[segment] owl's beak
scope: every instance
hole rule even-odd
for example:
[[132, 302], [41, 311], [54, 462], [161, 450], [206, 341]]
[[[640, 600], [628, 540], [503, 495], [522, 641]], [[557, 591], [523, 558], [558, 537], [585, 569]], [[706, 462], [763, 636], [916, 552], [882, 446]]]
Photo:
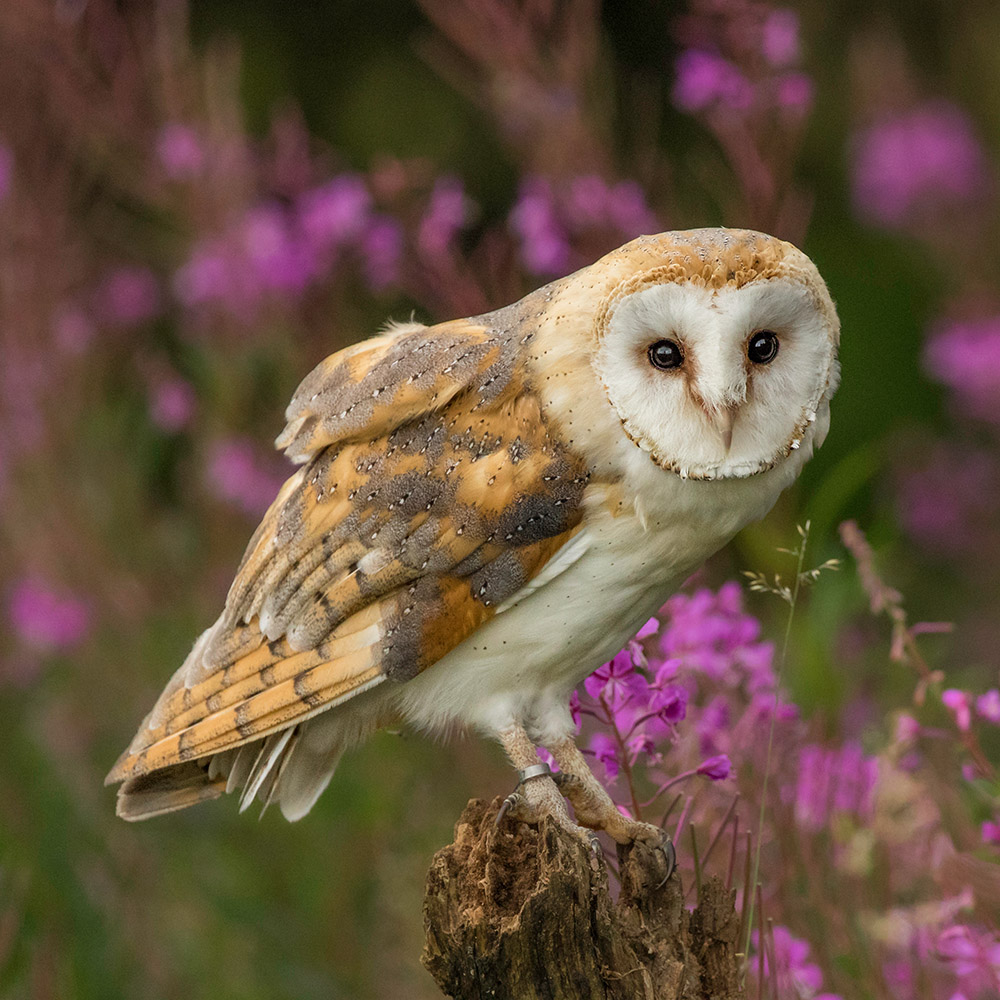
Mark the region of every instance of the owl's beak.
[[725, 453], [728, 455], [732, 444], [733, 430], [738, 408], [734, 405], [709, 412], [709, 418], [714, 428], [718, 434], [723, 444]]
[[709, 423], [719, 436], [724, 448], [724, 454], [728, 455], [732, 442], [734, 424], [738, 411], [738, 404], [719, 407], [710, 405], [699, 399], [703, 411]]
[[731, 448], [735, 421], [739, 410], [740, 402], [734, 402], [720, 405], [714, 402], [710, 402], [696, 389], [692, 389], [691, 394], [695, 402], [699, 405], [712, 428], [716, 431], [724, 447], [724, 454], [728, 455]]

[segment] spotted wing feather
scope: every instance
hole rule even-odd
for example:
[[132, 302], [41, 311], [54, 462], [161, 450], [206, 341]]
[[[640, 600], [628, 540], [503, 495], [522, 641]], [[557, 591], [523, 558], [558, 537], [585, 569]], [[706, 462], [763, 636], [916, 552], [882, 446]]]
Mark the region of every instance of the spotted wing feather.
[[[459, 644], [537, 573], [579, 526], [587, 470], [551, 429], [516, 359], [524, 335], [506, 310], [510, 329], [475, 323], [450, 323], [380, 338], [327, 359], [303, 382], [289, 409], [289, 424], [278, 443], [304, 466], [284, 485], [250, 542], [220, 618], [199, 640], [108, 779], [134, 786], [143, 775], [221, 754], [292, 726], [380, 683], [406, 681]], [[185, 805], [192, 795], [189, 772], [185, 772]], [[218, 794], [219, 778], [213, 779], [205, 794]]]

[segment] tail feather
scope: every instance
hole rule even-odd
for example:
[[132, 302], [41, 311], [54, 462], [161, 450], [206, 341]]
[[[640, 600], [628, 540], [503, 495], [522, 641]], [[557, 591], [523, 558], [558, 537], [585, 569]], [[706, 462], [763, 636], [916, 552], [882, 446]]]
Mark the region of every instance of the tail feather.
[[208, 770], [199, 762], [188, 762], [165, 770], [130, 779], [119, 789], [116, 811], [119, 817], [129, 821], [142, 820], [184, 808], [202, 801], [218, 798], [225, 790], [225, 779], [220, 777], [210, 778]]
[[279, 805], [284, 816], [292, 822], [307, 814], [329, 783], [344, 751], [366, 739], [374, 730], [396, 718], [385, 699], [323, 713], [247, 743], [186, 762], [173, 764], [124, 781], [118, 792], [117, 814], [128, 820], [137, 820], [180, 809], [228, 793], [239, 792], [241, 812], [257, 800], [266, 808], [272, 802]]
[[292, 727], [268, 737], [262, 741], [260, 750], [248, 777], [240, 799], [240, 812], [245, 811], [257, 795], [265, 781], [281, 760], [286, 747], [297, 727]]

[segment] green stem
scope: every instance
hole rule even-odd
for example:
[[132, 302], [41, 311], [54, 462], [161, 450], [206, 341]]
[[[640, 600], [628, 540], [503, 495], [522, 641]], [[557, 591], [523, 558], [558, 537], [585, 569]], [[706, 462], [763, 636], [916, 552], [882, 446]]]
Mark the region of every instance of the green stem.
[[602, 691], [600, 701], [608, 715], [614, 737], [619, 749], [621, 768], [625, 775], [635, 820], [641, 820], [641, 809], [634, 786], [632, 771], [628, 759], [628, 751], [613, 714], [606, 702]]
[[[762, 789], [758, 822], [757, 841], [755, 846], [751, 884], [758, 885], [763, 828], [765, 816], [776, 722], [780, 701], [781, 680], [789, 646], [792, 627], [801, 581], [810, 526], [811, 522], [807, 521], [802, 532], [801, 542], [797, 552], [797, 567], [782, 646], [775, 678], [774, 705], [770, 722], [767, 749], [764, 779]], [[744, 954], [749, 954], [750, 937], [753, 924], [754, 900], [752, 896], [749, 902], [750, 912], [746, 927], [746, 936], [743, 946]], [[744, 983], [746, 974], [746, 966], [744, 966]], [[744, 899], [744, 907], [748, 904]]]

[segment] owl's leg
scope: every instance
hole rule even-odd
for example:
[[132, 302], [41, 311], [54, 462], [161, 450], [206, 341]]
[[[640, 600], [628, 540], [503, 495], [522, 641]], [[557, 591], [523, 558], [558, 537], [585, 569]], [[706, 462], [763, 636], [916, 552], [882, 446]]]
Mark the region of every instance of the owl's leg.
[[640, 841], [655, 847], [662, 847], [671, 860], [673, 849], [665, 832], [655, 825], [626, 817], [619, 811], [605, 789], [594, 776], [585, 758], [570, 736], [548, 743], [547, 747], [559, 765], [560, 771], [555, 777], [561, 792], [572, 802], [577, 821], [587, 828], [605, 830], [617, 843], [624, 844]]
[[505, 801], [497, 820], [499, 822], [506, 816], [529, 823], [537, 823], [546, 815], [551, 817], [562, 827], [590, 845], [592, 841], [592, 835], [571, 820], [562, 794], [551, 776], [537, 769], [541, 766], [536, 749], [523, 727], [515, 724], [499, 733], [500, 740], [511, 762], [520, 773], [533, 775], [520, 781], [517, 788]]

